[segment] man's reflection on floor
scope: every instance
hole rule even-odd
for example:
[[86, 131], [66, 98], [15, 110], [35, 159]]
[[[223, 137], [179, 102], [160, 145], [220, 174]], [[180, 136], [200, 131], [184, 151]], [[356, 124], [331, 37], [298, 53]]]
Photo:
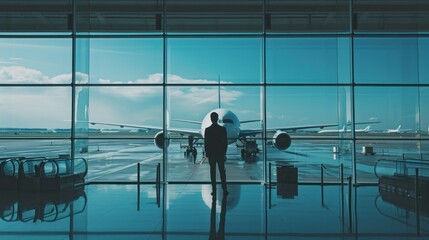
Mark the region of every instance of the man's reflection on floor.
[[221, 210], [220, 214], [219, 227], [217, 233], [216, 232], [216, 207], [217, 197], [215, 193], [212, 198], [211, 212], [210, 221], [210, 233], [209, 240], [222, 240], [224, 239], [225, 231], [225, 221], [226, 213], [227, 195], [223, 195], [222, 197]]

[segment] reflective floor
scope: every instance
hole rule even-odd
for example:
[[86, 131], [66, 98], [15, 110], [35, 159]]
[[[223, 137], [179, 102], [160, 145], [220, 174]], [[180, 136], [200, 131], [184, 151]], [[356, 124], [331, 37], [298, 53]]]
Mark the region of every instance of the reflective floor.
[[224, 197], [221, 190], [212, 198], [210, 185], [192, 184], [177, 184], [161, 185], [159, 189], [154, 185], [127, 185], [91, 184], [82, 189], [46, 194], [28, 194], [2, 191], [0, 203], [0, 239], [429, 239], [429, 208], [427, 202], [419, 202], [417, 214], [413, 198], [403, 198], [384, 191], [377, 186], [362, 186], [349, 189], [349, 186], [330, 185], [322, 187], [318, 185], [281, 185], [269, 187], [257, 184], [228, 184], [229, 194]]

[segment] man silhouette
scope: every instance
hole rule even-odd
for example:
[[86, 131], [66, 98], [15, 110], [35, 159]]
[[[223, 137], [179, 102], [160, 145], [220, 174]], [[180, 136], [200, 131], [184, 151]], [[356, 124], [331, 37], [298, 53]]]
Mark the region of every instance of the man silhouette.
[[218, 124], [218, 115], [216, 112], [212, 112], [210, 116], [213, 124], [205, 129], [204, 139], [205, 153], [208, 158], [210, 167], [210, 173], [212, 189], [212, 195], [216, 194], [216, 164], [218, 165], [221, 181], [222, 188], [224, 192], [224, 194], [228, 194], [226, 183], [225, 161], [225, 157], [227, 149], [228, 144], [226, 128]]

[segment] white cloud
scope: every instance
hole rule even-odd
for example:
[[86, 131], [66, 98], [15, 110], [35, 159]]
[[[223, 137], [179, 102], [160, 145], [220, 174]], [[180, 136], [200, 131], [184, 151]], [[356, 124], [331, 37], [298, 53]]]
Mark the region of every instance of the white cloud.
[[3, 66], [1, 67], [0, 68], [0, 82], [3, 83], [11, 83], [15, 84], [24, 83], [49, 83], [49, 79], [47, 76], [43, 75], [43, 73], [35, 69], [32, 69], [20, 66]]
[[48, 84], [71, 83], [71, 74], [64, 74], [60, 75], [50, 78], [42, 73], [41, 71], [34, 69], [21, 66], [0, 66], [0, 83], [19, 84]]
[[2, 60], [0, 58], [0, 64], [9, 65], [14, 65], [17, 63], [13, 61], [8, 61]]
[[43, 91], [39, 88], [35, 89], [35, 88], [26, 89], [22, 88], [17, 88], [7, 89], [5, 88], [0, 90], [0, 106], [1, 112], [0, 121], [2, 127], [44, 127], [48, 128], [65, 127], [69, 125], [63, 120], [70, 119], [70, 110], [70, 92], [63, 88], [61, 89], [55, 89], [55, 91]]
[[[2, 126], [33, 127], [64, 127], [64, 120], [70, 119], [71, 104], [70, 87], [25, 87], [13, 88], [1, 88], [0, 107], [2, 115], [7, 117], [2, 118]], [[91, 87], [91, 92], [105, 96], [103, 97], [94, 97], [90, 103], [90, 108], [97, 112], [96, 116], [110, 116], [110, 120], [122, 120], [120, 117], [111, 119], [113, 115], [123, 115], [123, 110], [114, 108], [124, 103], [131, 106], [149, 98], [146, 103], [159, 102], [163, 93], [162, 85], [157, 86], [129, 86], [107, 87]], [[217, 105], [218, 99], [218, 88], [211, 86], [192, 86], [168, 87], [167, 92], [169, 100], [174, 102], [175, 108], [187, 108], [192, 105], [195, 111], [199, 109], [205, 110], [209, 106]], [[71, 84], [72, 73], [66, 73], [51, 77], [38, 70], [21, 66], [0, 66], [0, 83], [19, 84]], [[243, 92], [222, 87], [221, 89], [222, 105], [232, 105], [239, 97], [243, 96]], [[218, 81], [199, 79], [188, 79], [175, 75], [168, 75], [170, 83], [181, 84], [193, 84], [197, 83], [216, 84]], [[156, 73], [140, 79], [122, 84], [132, 83], [145, 84], [161, 84], [163, 80], [163, 73]], [[88, 74], [77, 72], [75, 81], [81, 84], [88, 83]], [[98, 79], [97, 83], [115, 83], [108, 79]], [[148, 112], [137, 109], [132, 115], [147, 113]], [[148, 118], [143, 115], [139, 119]], [[94, 115], [89, 117], [93, 119]]]
[[[217, 103], [218, 99], [218, 89], [214, 87], [193, 86], [191, 87], [174, 87], [168, 88], [168, 94], [176, 100], [181, 101], [187, 104], [191, 103], [198, 105], [208, 103]], [[100, 92], [107, 94], [120, 96], [131, 99], [138, 99], [149, 95], [160, 94], [162, 93], [162, 87], [118, 87], [116, 88], [100, 88]], [[163, 74], [161, 73], [150, 74], [146, 79], [138, 79], [134, 81], [124, 82], [116, 82], [106, 79], [99, 79], [97, 83], [108, 84], [124, 84], [128, 83], [141, 84], [161, 84], [163, 81]], [[216, 84], [218, 81], [199, 79], [188, 79], [175, 75], [168, 75], [169, 83], [180, 84]], [[231, 91], [221, 89], [222, 104], [229, 105], [239, 97], [242, 96], [242, 92], [233, 90]]]

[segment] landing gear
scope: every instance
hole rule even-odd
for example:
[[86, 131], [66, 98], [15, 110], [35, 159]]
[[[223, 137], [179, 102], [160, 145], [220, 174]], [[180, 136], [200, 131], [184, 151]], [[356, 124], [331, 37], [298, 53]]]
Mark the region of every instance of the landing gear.
[[257, 144], [255, 139], [240, 139], [243, 145], [241, 151], [241, 156], [243, 157], [247, 157], [256, 156], [256, 154], [260, 152], [260, 151]]
[[192, 159], [194, 163], [196, 162], [197, 154], [197, 150], [195, 145], [199, 145], [197, 143], [198, 139], [196, 140], [195, 141], [193, 136], [188, 136], [188, 145], [182, 145], [180, 146], [187, 149], [184, 152], [184, 157], [192, 157]]

